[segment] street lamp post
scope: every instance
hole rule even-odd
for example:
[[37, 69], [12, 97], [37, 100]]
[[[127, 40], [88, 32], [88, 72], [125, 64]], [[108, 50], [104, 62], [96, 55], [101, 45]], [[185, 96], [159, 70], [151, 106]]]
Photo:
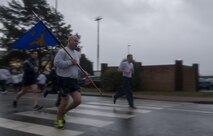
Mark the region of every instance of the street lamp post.
[[99, 69], [99, 55], [100, 51], [99, 46], [99, 37], [100, 33], [99, 35], [100, 31], [99, 33], [100, 20], [104, 18], [101, 17], [99, 16], [94, 20], [97, 21], [97, 72]]
[[128, 45], [127, 53], [130, 54], [130, 46], [132, 45]]
[[57, 28], [56, 35], [58, 35], [59, 25], [59, 17], [57, 11], [58, 13], [58, 0], [55, 0], [55, 11], [57, 24]]
[[57, 12], [58, 4], [58, 0], [55, 0], [55, 8]]

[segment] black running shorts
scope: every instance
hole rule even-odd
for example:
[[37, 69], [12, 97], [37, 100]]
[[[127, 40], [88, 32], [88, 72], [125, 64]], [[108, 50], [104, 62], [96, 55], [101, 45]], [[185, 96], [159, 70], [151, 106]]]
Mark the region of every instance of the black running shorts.
[[58, 77], [58, 80], [60, 93], [62, 97], [66, 97], [69, 93], [71, 93], [75, 91], [80, 91], [80, 87], [78, 83], [78, 80], [76, 79], [65, 77]]

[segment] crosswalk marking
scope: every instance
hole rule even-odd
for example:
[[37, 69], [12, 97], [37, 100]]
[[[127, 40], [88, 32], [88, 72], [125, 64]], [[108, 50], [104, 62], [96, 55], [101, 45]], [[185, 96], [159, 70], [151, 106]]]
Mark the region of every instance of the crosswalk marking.
[[[112, 104], [106, 103], [92, 102], [88, 102], [88, 104], [98, 105], [107, 106], [118, 107], [122, 107], [125, 108], [123, 107], [127, 108], [128, 106], [129, 105], [124, 105]], [[149, 109], [160, 110], [164, 108], [159, 107], [145, 106], [136, 106], [139, 108], [144, 109], [142, 108]]]
[[[99, 128], [114, 124], [114, 120], [105, 120], [107, 119], [102, 120], [101, 118], [95, 119], [91, 118], [90, 116], [82, 117], [84, 113], [86, 115], [105, 117], [127, 119], [135, 117], [138, 114], [133, 114], [136, 113], [140, 113], [145, 114], [151, 112], [153, 108], [158, 110], [163, 108], [159, 107], [139, 106], [136, 107], [139, 109], [134, 109], [134, 110], [129, 108], [128, 104], [118, 105], [120, 104], [113, 104], [108, 101], [109, 102], [105, 102], [104, 101], [100, 102], [87, 102], [82, 104], [78, 106], [79, 107], [68, 112], [72, 114], [67, 115], [66, 122], [70, 123], [88, 126], [95, 127]], [[24, 121], [18, 121], [10, 119], [0, 118], [0, 127], [18, 131], [23, 132], [39, 135], [46, 136], [59, 136], [57, 135], [64, 136], [76, 136], [80, 135], [84, 133], [84, 131], [69, 130], [65, 129], [62, 130], [54, 128], [54, 124], [52, 127], [33, 123], [29, 123]], [[49, 108], [45, 108], [43, 112], [29, 111], [19, 112], [14, 114], [24, 117], [27, 117], [37, 119], [44, 119], [48, 120], [53, 121], [53, 125], [57, 117], [57, 115], [53, 113], [50, 113], [50, 111], [57, 111], [57, 107], [53, 107]], [[75, 115], [77, 116], [73, 116], [72, 117], [73, 113], [80, 113]]]
[[142, 113], [148, 113], [152, 111], [150, 110], [143, 110], [137, 109], [133, 110], [125, 108], [113, 107], [107, 107], [94, 105], [82, 104], [80, 105], [79, 106], [79, 107], [88, 108], [97, 109], [112, 110], [116, 110], [124, 112], [131, 112], [129, 111], [133, 112]]
[[[137, 99], [134, 101], [137, 106], [137, 103], [141, 103], [139, 104], [143, 106], [141, 107], [148, 108], [152, 108], [153, 110], [153, 106], [155, 108], [162, 108], [160, 109], [165, 108], [169, 108], [178, 106], [187, 105], [190, 103], [180, 102], [182, 103], [178, 102], [173, 102], [159, 101], [153, 100], [155, 101], [151, 100], [143, 100], [143, 102], [140, 101], [142, 100], [137, 100]], [[122, 100], [123, 99], [115, 101], [119, 104], [126, 105], [128, 105], [127, 100]], [[112, 104], [113, 101], [106, 100], [102, 100], [104, 101], [101, 101], [101, 103], [107, 103]]]
[[[152, 109], [156, 110], [155, 109], [157, 110], [165, 108], [169, 108], [182, 105], [187, 105], [191, 103], [180, 102], [182, 103], [178, 102], [179, 103], [175, 102], [168, 102], [170, 103], [159, 101], [159, 102], [156, 100], [143, 100], [143, 106], [139, 106], [141, 108]], [[117, 103], [122, 103], [123, 107], [128, 107], [127, 101], [125, 100], [126, 101], [121, 100], [117, 100]], [[107, 103], [115, 106], [118, 104], [112, 104], [112, 101], [103, 101], [105, 100], [101, 101], [101, 103]], [[28, 99], [31, 99], [31, 97], [26, 96], [22, 98]], [[55, 98], [47, 98], [45, 99], [51, 100], [55, 100]], [[136, 98], [135, 103], [137, 104], [137, 99]], [[97, 103], [95, 102], [90, 102], [93, 103]], [[155, 104], [150, 104], [150, 103], [154, 103]], [[137, 105], [136, 106], [138, 107], [138, 105]]]
[[155, 107], [168, 108], [180, 105], [181, 104], [168, 104], [160, 103], [152, 104], [146, 103], [142, 103], [144, 107], [145, 106]]
[[[79, 117], [72, 117], [68, 115], [66, 119], [66, 122], [72, 123], [85, 125], [97, 127], [103, 127], [109, 125], [114, 123], [111, 121], [105, 121], [94, 119], [85, 118]], [[20, 112], [15, 114], [27, 116], [29, 117], [33, 117], [45, 119], [52, 120], [56, 120], [56, 114], [52, 114], [41, 112], [28, 111], [26, 112]]]
[[198, 110], [194, 110], [180, 109], [169, 108], [166, 110], [177, 111], [187, 112], [198, 113], [202, 113], [209, 114], [213, 114], [213, 111], [206, 111]]
[[[131, 115], [116, 113], [109, 112], [97, 111], [92, 110], [80, 109], [75, 109], [68, 112], [73, 113], [88, 114], [86, 115], [90, 114], [89, 115], [101, 116], [110, 117], [119, 118], [128, 119], [133, 117], [136, 115]], [[49, 110], [56, 110], [55, 106], [54, 108], [46, 108]]]
[[83, 132], [70, 130], [65, 130], [55, 129], [57, 128], [41, 125], [25, 122], [12, 120], [10, 119], [0, 118], [0, 127], [4, 128], [11, 129], [23, 132], [25, 132], [38, 135], [47, 136], [77, 136], [83, 134]]

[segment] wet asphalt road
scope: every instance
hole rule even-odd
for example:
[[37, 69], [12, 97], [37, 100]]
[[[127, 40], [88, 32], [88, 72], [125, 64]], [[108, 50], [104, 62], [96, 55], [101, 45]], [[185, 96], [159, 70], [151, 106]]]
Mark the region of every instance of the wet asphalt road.
[[112, 98], [108, 97], [102, 97], [82, 96], [82, 104], [74, 110], [68, 113], [67, 122], [63, 130], [61, 130], [54, 128], [54, 122], [56, 117], [57, 109], [54, 104], [55, 103], [56, 95], [49, 95], [47, 98], [39, 97], [39, 103], [43, 105], [44, 109], [39, 112], [35, 111], [32, 111], [31, 102], [31, 94], [28, 94], [21, 99], [17, 108], [12, 108], [12, 101], [16, 94], [12, 92], [6, 95], [0, 95], [0, 136], [37, 136], [42, 135], [51, 136], [55, 135], [66, 136], [107, 136], [213, 136], [213, 105], [209, 104], [201, 104], [177, 102], [160, 101], [137, 99], [135, 100], [136, 110], [129, 109], [125, 98], [119, 99], [116, 104], [112, 104]]

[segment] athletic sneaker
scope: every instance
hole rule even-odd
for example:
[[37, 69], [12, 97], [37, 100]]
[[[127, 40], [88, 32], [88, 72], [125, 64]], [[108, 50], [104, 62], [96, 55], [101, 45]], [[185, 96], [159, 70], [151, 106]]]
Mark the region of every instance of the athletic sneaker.
[[64, 120], [57, 120], [55, 124], [55, 127], [61, 129], [64, 127]]
[[5, 90], [1, 93], [3, 94], [7, 94], [8, 92], [9, 91]]
[[63, 123], [65, 124], [66, 122], [67, 114], [65, 112], [63, 119]]
[[36, 111], [40, 110], [44, 107], [42, 106], [37, 105], [33, 107], [33, 110]]
[[138, 109], [134, 106], [130, 106], [129, 108], [135, 110], [133, 109]]
[[[62, 122], [65, 126], [67, 115], [67, 114], [64, 114], [64, 116]], [[58, 121], [55, 121], [54, 125], [55, 124], [57, 127]]]

